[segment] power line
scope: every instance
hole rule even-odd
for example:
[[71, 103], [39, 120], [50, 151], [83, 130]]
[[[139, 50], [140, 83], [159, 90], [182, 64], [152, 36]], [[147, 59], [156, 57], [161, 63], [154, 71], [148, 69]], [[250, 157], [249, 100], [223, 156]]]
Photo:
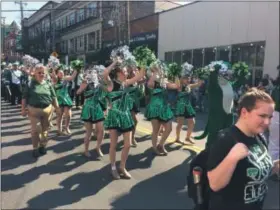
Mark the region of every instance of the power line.
[[[31, 11], [29, 12], [36, 11], [34, 12], [39, 11], [69, 11], [73, 10], [74, 11], [83, 9], [84, 10], [92, 10], [92, 8], [87, 8], [81, 7], [83, 8], [75, 8], [59, 9], [23, 9], [23, 11]], [[10, 9], [8, 10], [1, 10], [1, 12], [18, 12], [22, 10], [14, 9]], [[98, 8], [107, 9], [112, 9], [115, 7], [111, 6], [107, 6], [109, 7], [100, 7]], [[95, 9], [99, 9], [97, 8], [99, 7], [95, 8]]]
[[27, 3], [23, 3], [23, 1], [21, 0], [19, 1], [15, 1], [15, 4], [19, 4], [20, 6], [21, 18], [21, 22], [24, 18], [24, 13], [23, 15], [24, 8], [23, 10], [23, 5], [27, 5]]
[[[22, 9], [24, 10], [18, 9], [11, 9], [1, 10], [1, 12], [14, 12], [25, 11], [29, 12], [44, 11], [69, 11], [73, 10], [74, 11], [83, 9], [84, 10], [90, 10], [93, 8], [89, 8], [81, 7], [77, 8], [73, 7], [74, 8], [64, 8], [58, 9], [60, 8], [40, 9]], [[179, 6], [183, 6], [182, 5], [175, 2], [174, 2], [167, 0], [164, 0], [160, 1], [155, 1], [155, 2], [172, 3]], [[105, 9], [114, 9], [117, 7], [113, 6], [99, 6], [101, 7], [96, 7], [96, 9], [100, 8]], [[145, 3], [145, 0], [144, 2], [141, 3]], [[133, 3], [132, 1], [131, 3]]]

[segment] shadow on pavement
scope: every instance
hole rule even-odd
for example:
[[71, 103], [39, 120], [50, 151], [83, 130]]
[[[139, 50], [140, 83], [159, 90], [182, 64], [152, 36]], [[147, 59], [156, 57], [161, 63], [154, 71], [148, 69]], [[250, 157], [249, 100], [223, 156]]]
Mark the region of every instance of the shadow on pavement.
[[34, 167], [20, 174], [15, 175], [13, 174], [2, 174], [1, 178], [2, 180], [1, 188], [4, 192], [18, 189], [24, 187], [25, 185], [34, 181], [40, 176], [44, 174], [49, 174], [51, 175], [58, 174], [70, 171], [86, 163], [87, 161], [86, 159], [82, 158], [80, 154], [71, 154], [61, 158], [50, 161], [48, 164], [37, 167]]
[[186, 178], [189, 165], [188, 163], [196, 153], [190, 151], [191, 155], [181, 164], [167, 171], [152, 177], [137, 184], [131, 189], [129, 193], [121, 196], [115, 199], [111, 204], [113, 207], [113, 209], [191, 209], [193, 206], [192, 200], [187, 197], [186, 189], [185, 189], [187, 182]]
[[23, 118], [11, 118], [3, 120], [1, 118], [1, 123], [2, 125], [6, 123], [13, 123], [17, 122], [18, 123], [20, 121], [24, 121], [27, 119]]
[[[188, 169], [188, 161], [196, 154], [191, 152], [191, 156], [180, 165], [160, 174], [139, 183], [134, 187], [132, 189], [130, 193], [117, 199], [112, 204], [115, 209], [144, 209], [159, 208], [157, 209], [167, 208], [171, 209], [175, 206], [181, 208], [185, 208], [192, 205], [186, 198], [185, 186], [186, 184], [186, 173]], [[47, 209], [57, 208], [61, 206], [70, 205], [79, 201], [87, 197], [95, 195], [113, 181], [110, 172], [110, 165], [106, 165], [106, 166], [96, 171], [79, 173], [67, 178], [60, 183], [61, 188], [47, 191], [31, 199], [27, 202], [28, 206], [27, 208], [31, 209], [43, 207]], [[151, 163], [154, 157], [150, 151], [146, 150], [143, 154], [140, 154], [129, 156], [128, 163], [128, 169], [130, 170], [138, 168], [147, 168], [151, 166]], [[149, 160], [145, 162], [138, 161], [145, 157]], [[152, 198], [153, 200], [152, 204], [147, 205]], [[167, 198], [163, 199], [163, 194]]]
[[[37, 160], [36, 159], [32, 157], [32, 149], [28, 150], [26, 150], [15, 154], [6, 159], [2, 160], [1, 163], [1, 167], [2, 171], [5, 171], [17, 168], [18, 167], [31, 164], [36, 162]], [[60, 143], [58, 143], [52, 146], [47, 147], [47, 150], [52, 150], [53, 152], [58, 154], [73, 150], [74, 149], [84, 143], [82, 139], [76, 139], [74, 140], [68, 141], [66, 140]], [[4, 144], [4, 147], [8, 146], [23, 145], [27, 144], [26, 145], [30, 144], [30, 148], [32, 148], [31, 139], [29, 138], [25, 138], [27, 139], [21, 139], [7, 143], [2, 143], [2, 145]]]
[[27, 209], [39, 209], [37, 208], [51, 209], [66, 205], [70, 205], [79, 201], [82, 199], [96, 194], [110, 183], [113, 181], [110, 172], [110, 165], [106, 165], [106, 166], [96, 171], [85, 173], [78, 173], [60, 182], [61, 187], [56, 189], [47, 191], [29, 200], [27, 203], [28, 206]]
[[14, 141], [8, 142], [2, 142], [1, 145], [2, 148], [12, 146], [23, 146], [30, 145], [31, 147], [32, 142], [30, 137], [27, 138], [19, 139], [18, 139]]
[[15, 154], [6, 159], [2, 160], [1, 161], [1, 170], [4, 171], [10, 170], [16, 168], [20, 166], [28, 165], [36, 162], [37, 160], [33, 158], [31, 154], [32, 154], [32, 150], [27, 150]]
[[26, 123], [24, 124], [16, 125], [2, 126], [1, 127], [1, 131], [5, 130], [20, 129], [22, 130], [21, 127], [29, 126], [30, 128], [30, 123]]

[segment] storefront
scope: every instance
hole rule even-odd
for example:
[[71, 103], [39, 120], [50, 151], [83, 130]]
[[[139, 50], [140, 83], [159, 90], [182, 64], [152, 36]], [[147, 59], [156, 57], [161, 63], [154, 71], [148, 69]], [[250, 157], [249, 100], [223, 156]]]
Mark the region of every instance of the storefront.
[[276, 67], [279, 65], [279, 2], [236, 2], [232, 1], [224, 2], [217, 2], [197, 1], [181, 7], [160, 13], [159, 18], [159, 30], [158, 53], [159, 58], [171, 62], [183, 63], [187, 61], [197, 67], [201, 67], [207, 65], [214, 60], [222, 60], [234, 63], [238, 61], [244, 61], [249, 65], [252, 72], [252, 82], [259, 78], [264, 74], [269, 74], [272, 78], [277, 75]]
[[[133, 51], [136, 47], [141, 46], [147, 46], [157, 54], [158, 38], [158, 13], [151, 15], [134, 20], [130, 22], [130, 44], [129, 42], [130, 51]], [[102, 60], [108, 60], [110, 55], [111, 50], [118, 46], [117, 34], [117, 30], [116, 27], [113, 27], [109, 28], [103, 29], [103, 34], [102, 48], [103, 48], [100, 53], [100, 57], [102, 57]], [[119, 45], [123, 45], [125, 44], [124, 40], [120, 39], [119, 41]]]

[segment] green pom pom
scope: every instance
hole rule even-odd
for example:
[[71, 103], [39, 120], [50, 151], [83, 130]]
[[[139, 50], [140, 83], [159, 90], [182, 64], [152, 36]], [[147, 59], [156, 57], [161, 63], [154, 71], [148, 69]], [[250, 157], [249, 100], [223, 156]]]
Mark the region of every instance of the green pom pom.
[[71, 61], [70, 66], [75, 70], [81, 70], [81, 68], [82, 68], [84, 64], [83, 65], [83, 61], [79, 60], [73, 60], [75, 61]]
[[151, 64], [152, 63], [156, 61], [156, 57], [154, 53], [147, 47], [143, 46], [139, 46], [133, 51], [133, 55], [134, 55], [137, 62], [139, 66], [144, 67], [150, 66]]
[[175, 63], [170, 63], [168, 66], [167, 74], [168, 80], [170, 80], [174, 82], [176, 77], [180, 77], [178, 76], [180, 75], [182, 70], [181, 66], [174, 62]]
[[[199, 79], [204, 80], [208, 78], [210, 74], [210, 69], [207, 67], [203, 67], [205, 68], [199, 68], [195, 69], [193, 75], [197, 76]], [[219, 67], [221, 66], [219, 65], [218, 65]]]

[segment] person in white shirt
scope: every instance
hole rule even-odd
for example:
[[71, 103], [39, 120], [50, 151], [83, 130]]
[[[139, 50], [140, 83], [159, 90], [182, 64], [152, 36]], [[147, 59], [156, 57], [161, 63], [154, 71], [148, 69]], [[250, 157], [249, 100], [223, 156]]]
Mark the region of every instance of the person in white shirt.
[[11, 105], [16, 105], [16, 98], [18, 104], [21, 104], [22, 92], [21, 88], [21, 84], [22, 70], [21, 72], [18, 68], [19, 63], [18, 62], [14, 62], [16, 63], [13, 63], [12, 68], [10, 71], [8, 76], [10, 84], [11, 92]]

